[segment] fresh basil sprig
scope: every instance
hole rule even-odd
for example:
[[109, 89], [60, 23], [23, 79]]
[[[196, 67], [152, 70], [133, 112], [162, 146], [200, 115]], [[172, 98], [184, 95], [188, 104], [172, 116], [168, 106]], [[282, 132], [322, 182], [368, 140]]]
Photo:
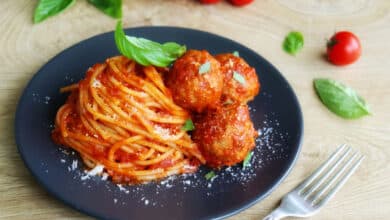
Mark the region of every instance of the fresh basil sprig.
[[331, 79], [314, 79], [314, 86], [317, 93], [324, 105], [333, 112], [341, 117], [349, 119], [353, 119], [361, 117], [370, 114], [370, 111], [368, 106], [365, 102], [362, 97], [357, 94], [353, 89], [341, 83]]
[[166, 67], [168, 66], [179, 57], [186, 51], [186, 47], [173, 42], [169, 42], [162, 44], [143, 38], [139, 38], [130, 36], [126, 36], [123, 30], [121, 21], [118, 21], [115, 32], [115, 39], [116, 45], [120, 53], [125, 56], [136, 61], [138, 63], [144, 66], [152, 65], [162, 67]]
[[38, 23], [44, 20], [61, 12], [75, 3], [75, 0], [39, 0], [39, 1], [34, 13], [34, 23]]
[[286, 37], [283, 43], [283, 49], [288, 53], [292, 55], [294, 55], [302, 49], [304, 45], [304, 39], [303, 35], [299, 32], [290, 32]]
[[121, 18], [122, 16], [122, 0], [88, 0], [89, 4], [90, 3], [103, 12], [108, 15], [114, 18]]
[[[39, 0], [39, 1], [34, 13], [34, 23], [38, 23], [50, 17], [58, 14], [75, 3], [77, 0]], [[106, 14], [114, 18], [122, 18], [122, 0], [88, 0], [88, 2]]]

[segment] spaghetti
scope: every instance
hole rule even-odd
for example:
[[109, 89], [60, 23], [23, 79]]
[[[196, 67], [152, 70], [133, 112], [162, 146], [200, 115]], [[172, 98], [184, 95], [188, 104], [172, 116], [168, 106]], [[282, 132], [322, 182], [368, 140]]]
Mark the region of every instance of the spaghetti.
[[55, 122], [56, 126], [52, 134], [53, 138], [57, 143], [70, 147], [79, 152], [86, 165], [90, 168], [100, 165], [104, 166], [105, 171], [110, 175], [113, 181], [133, 183], [144, 182], [160, 179], [171, 175], [184, 173], [195, 172], [200, 164], [204, 164], [205, 160], [196, 145], [192, 141], [189, 135], [181, 128], [190, 115], [187, 111], [175, 104], [169, 91], [165, 86], [161, 75], [165, 70], [156, 68], [152, 66], [144, 67], [137, 64], [131, 60], [122, 56], [108, 58], [104, 64], [96, 64], [87, 71], [85, 78], [78, 83], [62, 88], [61, 92], [71, 92], [66, 102], [58, 111]]

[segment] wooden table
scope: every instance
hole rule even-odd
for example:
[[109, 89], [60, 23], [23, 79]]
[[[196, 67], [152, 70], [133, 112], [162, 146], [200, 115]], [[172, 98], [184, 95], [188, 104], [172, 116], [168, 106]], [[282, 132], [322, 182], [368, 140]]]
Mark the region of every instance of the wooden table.
[[[257, 0], [252, 4], [243, 8], [236, 8], [224, 3], [213, 6], [204, 6], [190, 0], [144, 0], [138, 1], [124, 0], [124, 27], [130, 27], [148, 25], [165, 25], [189, 27], [208, 31], [231, 38], [244, 44], [261, 54], [279, 69], [289, 81], [296, 92], [303, 109], [305, 125], [305, 132], [302, 151], [298, 161], [288, 178], [269, 196], [263, 201], [235, 216], [230, 219], [261, 219], [276, 206], [283, 195], [291, 189], [316, 167], [341, 143], [348, 143], [363, 152], [367, 157], [363, 164], [347, 184], [325, 208], [312, 219], [390, 219], [390, 60], [390, 0]], [[14, 139], [13, 127], [14, 115], [18, 99], [26, 84], [42, 65], [62, 50], [82, 40], [101, 33], [113, 30], [116, 21], [99, 12], [84, 1], [78, 1], [74, 6], [58, 16], [36, 25], [32, 25], [32, 16], [36, 1], [18, 0], [1, 0], [0, 5], [0, 145], [0, 219], [88, 219], [88, 217], [68, 207], [51, 196], [36, 182], [25, 167], [18, 154]], [[357, 120], [344, 120], [329, 112], [320, 102], [312, 88], [312, 80], [317, 77], [327, 77], [339, 80], [355, 88], [372, 107], [373, 115]], [[337, 67], [330, 64], [323, 58], [326, 39], [336, 31], [341, 29], [351, 30], [360, 37], [363, 47], [362, 58], [356, 63], [346, 67]], [[289, 56], [281, 48], [281, 43], [285, 35], [292, 30], [299, 30], [305, 35], [305, 48], [296, 56]]]

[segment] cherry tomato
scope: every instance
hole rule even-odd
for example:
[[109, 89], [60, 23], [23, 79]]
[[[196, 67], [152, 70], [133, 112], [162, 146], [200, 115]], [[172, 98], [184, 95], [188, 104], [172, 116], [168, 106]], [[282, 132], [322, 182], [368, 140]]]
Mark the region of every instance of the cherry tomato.
[[248, 4], [254, 1], [252, 0], [229, 0], [230, 3], [236, 6], [243, 6]]
[[203, 4], [214, 4], [220, 2], [220, 0], [198, 0]]
[[350, 32], [346, 31], [341, 31], [333, 35], [327, 44], [327, 54], [328, 60], [332, 63], [336, 65], [347, 65], [352, 63], [356, 61], [360, 57], [361, 53], [361, 45], [359, 40], [357, 36]]

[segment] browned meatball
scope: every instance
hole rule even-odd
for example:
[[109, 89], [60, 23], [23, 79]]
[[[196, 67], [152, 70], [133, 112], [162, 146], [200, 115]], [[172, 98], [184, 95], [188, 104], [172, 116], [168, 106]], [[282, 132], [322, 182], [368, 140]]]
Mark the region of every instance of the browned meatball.
[[223, 85], [223, 80], [224, 78], [220, 71], [220, 63], [205, 50], [200, 51], [196, 50], [190, 50], [177, 60], [176, 60], [174, 64], [166, 78], [166, 84], [170, 89], [175, 103], [191, 111], [200, 112], [208, 108], [214, 108], [219, 102], [221, 96]]
[[248, 107], [247, 105], [228, 105], [212, 110], [208, 110], [206, 113], [195, 120], [195, 130], [193, 134], [193, 141], [198, 144], [202, 153], [206, 160], [207, 165], [215, 168], [219, 168], [225, 166], [230, 166], [243, 161], [246, 156], [255, 146], [255, 138], [257, 134], [250, 119]]
[[232, 54], [228, 53], [226, 54], [220, 54], [214, 57], [221, 63], [221, 72], [224, 76], [224, 86], [221, 99], [222, 103], [227, 102], [233, 102], [246, 103], [252, 100], [258, 94], [260, 89], [260, 85], [258, 79], [255, 69], [247, 64], [245, 60]]

